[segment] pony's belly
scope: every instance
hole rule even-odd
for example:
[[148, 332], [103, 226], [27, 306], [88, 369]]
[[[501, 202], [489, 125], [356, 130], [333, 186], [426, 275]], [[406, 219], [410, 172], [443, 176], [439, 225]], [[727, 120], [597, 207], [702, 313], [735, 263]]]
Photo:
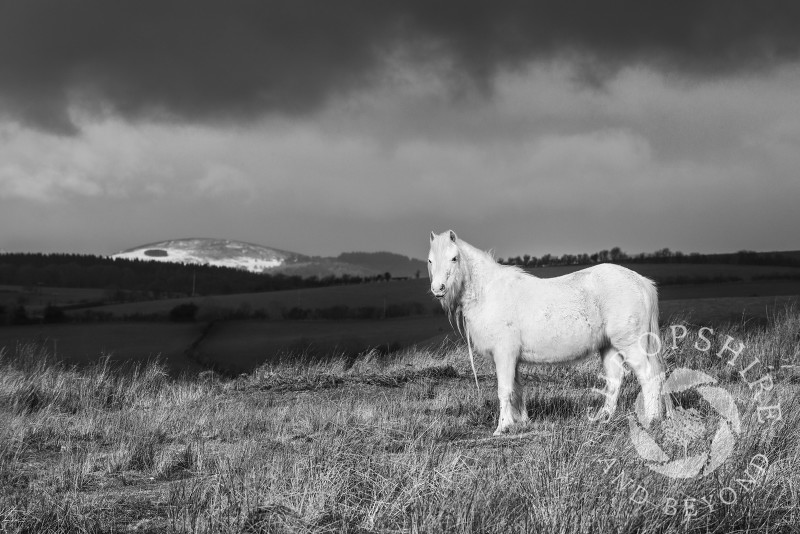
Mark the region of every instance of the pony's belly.
[[521, 348], [520, 355], [523, 360], [528, 362], [549, 363], [567, 362], [581, 359], [595, 353], [603, 342], [604, 337], [602, 324], [600, 319], [581, 314], [556, 317], [556, 320], [538, 320], [524, 321], [520, 329]]
[[596, 349], [588, 345], [578, 347], [574, 347], [574, 350], [569, 350], [564, 347], [536, 349], [523, 349], [520, 355], [520, 360], [527, 363], [553, 364], [574, 362], [582, 360], [596, 353]]

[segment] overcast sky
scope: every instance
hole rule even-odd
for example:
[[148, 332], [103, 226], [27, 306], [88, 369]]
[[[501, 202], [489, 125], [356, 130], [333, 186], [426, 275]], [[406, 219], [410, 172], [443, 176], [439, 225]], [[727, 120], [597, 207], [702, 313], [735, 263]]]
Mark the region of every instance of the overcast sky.
[[798, 2], [619, 1], [539, 2], [335, 1], [235, 2], [0, 0], [0, 248], [11, 251], [67, 251], [106, 254], [149, 242], [182, 237], [217, 237], [248, 241], [308, 254], [388, 250], [418, 257], [427, 255], [428, 233], [453, 228], [464, 240], [502, 255], [589, 252], [618, 245], [631, 253], [667, 247], [687, 252], [800, 249], [800, 10]]

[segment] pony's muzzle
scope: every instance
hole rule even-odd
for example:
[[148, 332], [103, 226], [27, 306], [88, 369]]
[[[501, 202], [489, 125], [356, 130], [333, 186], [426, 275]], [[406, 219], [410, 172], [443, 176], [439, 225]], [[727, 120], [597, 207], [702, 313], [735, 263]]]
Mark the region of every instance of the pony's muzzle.
[[444, 297], [446, 292], [446, 288], [445, 284], [442, 284], [437, 288], [432, 287], [431, 290], [434, 297], [439, 298], [439, 299]]

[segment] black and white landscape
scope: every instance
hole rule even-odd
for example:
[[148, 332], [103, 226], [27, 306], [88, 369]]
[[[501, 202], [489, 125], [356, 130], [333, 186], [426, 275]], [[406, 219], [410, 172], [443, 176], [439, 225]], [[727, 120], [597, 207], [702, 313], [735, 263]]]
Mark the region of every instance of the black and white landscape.
[[[0, 532], [794, 532], [800, 529], [798, 385], [800, 381], [800, 179], [800, 7], [791, 2], [394, 2], [344, 1], [183, 2], [0, 0]], [[654, 387], [631, 356], [609, 350], [646, 324], [653, 361], [666, 365]], [[638, 274], [656, 282], [659, 309], [634, 310]], [[668, 401], [654, 421], [642, 417], [640, 390], [657, 388]], [[631, 294], [631, 315], [615, 326], [599, 320], [620, 294]], [[567, 287], [561, 299], [513, 298], [534, 276], [541, 288]], [[504, 336], [523, 323], [538, 334], [501, 359]], [[555, 353], [587, 358], [573, 366], [503, 364], [517, 358], [551, 362]], [[483, 306], [505, 290], [512, 316]], [[627, 273], [600, 291], [597, 272]], [[596, 330], [582, 343], [573, 336], [585, 323]], [[493, 254], [468, 253], [467, 242]]]

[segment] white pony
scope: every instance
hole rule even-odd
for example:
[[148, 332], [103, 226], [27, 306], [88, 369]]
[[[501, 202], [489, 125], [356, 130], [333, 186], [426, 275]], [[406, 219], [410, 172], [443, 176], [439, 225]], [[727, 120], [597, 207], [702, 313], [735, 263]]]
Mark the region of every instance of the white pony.
[[438, 235], [431, 233], [428, 267], [432, 293], [441, 303], [451, 320], [467, 339], [471, 358], [473, 349], [495, 360], [501, 414], [494, 436], [506, 432], [510, 426], [528, 419], [518, 367], [519, 363], [562, 363], [575, 361], [594, 354], [601, 355], [606, 377], [605, 404], [598, 415], [609, 416], [614, 413], [624, 372], [623, 361], [631, 367], [642, 389], [644, 419], [647, 423], [663, 415], [664, 408], [670, 409], [669, 398], [661, 396], [664, 377], [663, 364], [659, 356], [657, 290], [652, 281], [624, 267], [611, 264], [600, 264], [557, 278], [540, 279], [516, 267], [499, 265], [490, 254], [477, 249], [462, 240], [451, 230]]

